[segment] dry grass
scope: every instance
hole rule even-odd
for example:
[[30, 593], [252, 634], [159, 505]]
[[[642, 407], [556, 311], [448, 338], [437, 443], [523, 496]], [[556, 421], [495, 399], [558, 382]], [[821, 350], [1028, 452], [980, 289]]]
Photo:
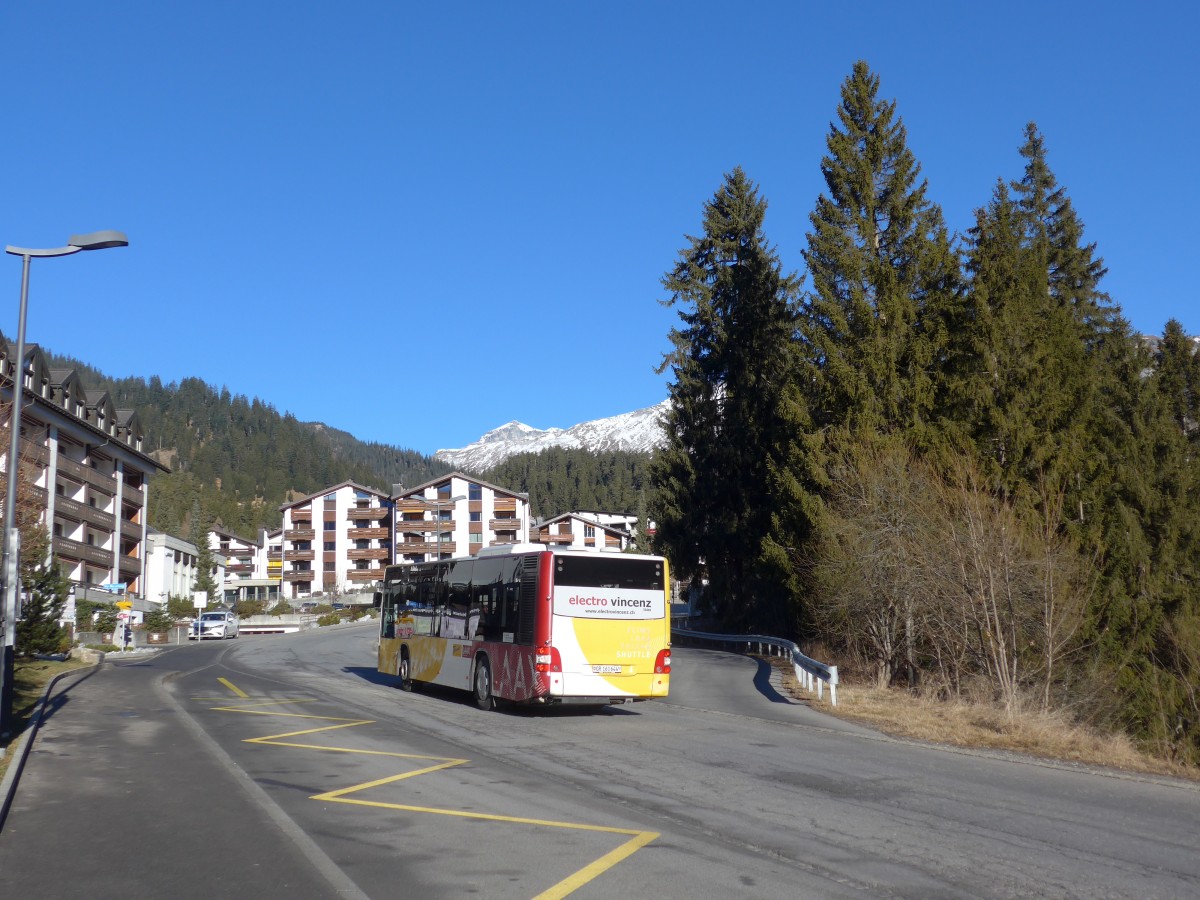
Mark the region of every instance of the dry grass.
[[0, 739], [0, 744], [6, 751], [0, 760], [0, 779], [2, 779], [13, 756], [7, 750], [27, 727], [49, 682], [61, 673], [90, 665], [74, 657], [62, 662], [41, 659], [17, 660], [14, 665], [13, 696], [13, 709], [16, 730], [8, 738]]
[[[1023, 711], [1011, 717], [1002, 707], [970, 701], [942, 701], [910, 694], [905, 691], [843, 683], [838, 686], [838, 707], [831, 707], [827, 701], [819, 707], [832, 715], [876, 728], [888, 735], [962, 747], [1012, 751], [1052, 759], [1200, 781], [1200, 770], [1153, 757], [1139, 750], [1127, 736], [1103, 733], [1071, 721], [1055, 712]], [[782, 670], [785, 688], [798, 699], [815, 701], [814, 696], [800, 687], [788, 662], [776, 658], [770, 661]]]

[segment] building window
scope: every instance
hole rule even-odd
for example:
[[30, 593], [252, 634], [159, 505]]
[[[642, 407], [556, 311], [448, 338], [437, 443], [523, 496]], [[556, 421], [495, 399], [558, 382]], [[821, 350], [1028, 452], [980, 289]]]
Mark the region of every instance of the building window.
[[332, 521], [327, 521], [323, 523], [324, 531], [336, 531], [336, 522]]
[[469, 536], [469, 540], [471, 544], [482, 544], [482, 534], [472, 533]]
[[336, 551], [336, 541], [325, 541], [324, 544], [324, 551]]
[[595, 538], [595, 530], [594, 526], [589, 525], [585, 525], [584, 532], [585, 538]]
[[471, 483], [468, 490], [468, 496], [470, 500], [482, 500], [482, 485]]
[[482, 513], [479, 511], [471, 511], [469, 514], [470, 522], [481, 522], [482, 518]]

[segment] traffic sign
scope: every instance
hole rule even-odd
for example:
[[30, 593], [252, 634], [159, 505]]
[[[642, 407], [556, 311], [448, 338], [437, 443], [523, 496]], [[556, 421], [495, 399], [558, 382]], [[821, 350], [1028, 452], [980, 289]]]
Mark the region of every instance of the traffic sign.
[[133, 603], [130, 601], [118, 601], [114, 604], [118, 609], [128, 610], [132, 609]]

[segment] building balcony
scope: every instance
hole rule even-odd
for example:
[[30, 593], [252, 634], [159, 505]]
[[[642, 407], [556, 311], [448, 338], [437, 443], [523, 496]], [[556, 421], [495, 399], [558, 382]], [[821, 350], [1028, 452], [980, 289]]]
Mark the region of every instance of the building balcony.
[[384, 560], [388, 559], [390, 554], [388, 548], [366, 548], [364, 549], [351, 549], [347, 551], [346, 557], [350, 560]]
[[293, 523], [308, 522], [312, 522], [312, 512], [311, 508], [302, 509], [298, 508], [294, 508], [290, 510], [290, 518]]
[[493, 502], [493, 509], [498, 512], [517, 512], [517, 503], [516, 498], [512, 499], [496, 497]]
[[103, 474], [97, 470], [61, 455], [57, 459], [57, 468], [75, 479], [95, 487], [110, 496], [116, 493], [116, 482], [113, 474]]
[[[56, 496], [54, 502], [56, 514], [78, 522], [86, 522], [110, 532], [114, 529], [114, 518], [112, 514], [78, 501], [61, 496]], [[46, 503], [44, 496], [42, 500], [43, 507]], [[140, 526], [137, 534], [140, 536]]]
[[314, 540], [316, 535], [315, 529], [309, 528], [295, 528], [284, 531], [284, 539], [290, 541]]
[[390, 529], [383, 527], [377, 528], [351, 528], [347, 530], [347, 537], [352, 540], [369, 539], [386, 539], [390, 537]]
[[491, 530], [496, 531], [511, 531], [520, 530], [521, 526], [521, 519], [515, 518], [497, 518], [489, 520], [488, 525]]
[[100, 567], [111, 568], [113, 557], [112, 552], [75, 540], [59, 537], [53, 537], [53, 554], [66, 558], [85, 561]]
[[139, 576], [141, 572], [141, 561], [138, 557], [122, 556], [119, 559], [119, 568], [122, 575], [129, 575], [133, 577]]
[[395, 551], [397, 555], [412, 553], [454, 553], [457, 545], [452, 542], [400, 542], [395, 545]]
[[[408, 498], [395, 501], [395, 508], [398, 513], [413, 512], [435, 511], [439, 506], [436, 502], [412, 498]], [[450, 504], [447, 503], [442, 505], [449, 508]]]
[[438, 532], [447, 532], [455, 530], [457, 523], [455, 519], [431, 520], [413, 520], [397, 522], [395, 529], [398, 534], [420, 534]]
[[252, 573], [254, 568], [252, 564], [248, 563], [237, 563], [233, 564], [227, 564], [224, 570], [228, 573], [242, 574], [245, 573]]
[[288, 550], [285, 554], [285, 559], [289, 561], [311, 561], [315, 560], [315, 550], [310, 549], [306, 550]]
[[572, 543], [574, 540], [574, 534], [551, 534], [539, 533], [530, 536], [530, 541], [545, 543]]
[[358, 569], [352, 569], [348, 571], [347, 576], [348, 580], [354, 582], [365, 582], [383, 580], [385, 568], [379, 567], [378, 568]]
[[309, 569], [302, 571], [291, 571], [283, 573], [283, 580], [290, 582], [312, 582], [315, 573]]
[[141, 524], [124, 519], [121, 520], [121, 532], [122, 536], [140, 540], [142, 533], [142, 529]]
[[346, 518], [353, 521], [362, 520], [367, 520], [376, 521], [387, 517], [391, 512], [389, 508], [383, 507], [377, 507], [357, 508], [348, 509]]

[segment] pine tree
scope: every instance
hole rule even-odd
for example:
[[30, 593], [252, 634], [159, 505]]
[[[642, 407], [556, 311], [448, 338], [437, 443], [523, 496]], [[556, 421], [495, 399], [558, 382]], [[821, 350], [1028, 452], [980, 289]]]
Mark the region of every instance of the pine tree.
[[860, 60], [842, 86], [837, 125], [831, 125], [822, 169], [828, 192], [818, 198], [804, 255], [812, 281], [804, 332], [814, 351], [818, 424], [888, 432], [925, 429], [934, 405], [934, 369], [941, 357], [946, 318], [954, 306], [959, 272], [940, 208], [926, 198], [927, 182], [917, 182], [921, 170], [906, 142], [906, 131], [893, 102], [878, 100], [880, 79]]
[[48, 561], [49, 539], [44, 527], [31, 523], [21, 528], [20, 577], [24, 600], [21, 615], [16, 624], [16, 654], [21, 655], [62, 652], [70, 647], [70, 632], [59, 624], [68, 595], [68, 582], [53, 562]]
[[739, 167], [727, 175], [721, 187], [704, 208], [702, 236], [692, 237], [663, 281], [683, 325], [670, 333], [673, 350], [665, 355], [660, 371], [671, 369], [670, 407], [664, 421], [668, 445], [653, 458], [651, 471], [656, 493], [649, 513], [657, 525], [655, 544], [671, 558], [677, 574], [685, 578], [707, 578], [714, 608], [728, 626], [794, 628], [797, 616], [794, 571], [788, 553], [808, 538], [809, 521], [795, 513], [794, 501], [805, 491], [803, 460], [797, 458], [797, 434], [811, 427], [796, 380], [795, 344], [797, 279], [782, 272], [778, 257], [762, 232], [767, 203]]

